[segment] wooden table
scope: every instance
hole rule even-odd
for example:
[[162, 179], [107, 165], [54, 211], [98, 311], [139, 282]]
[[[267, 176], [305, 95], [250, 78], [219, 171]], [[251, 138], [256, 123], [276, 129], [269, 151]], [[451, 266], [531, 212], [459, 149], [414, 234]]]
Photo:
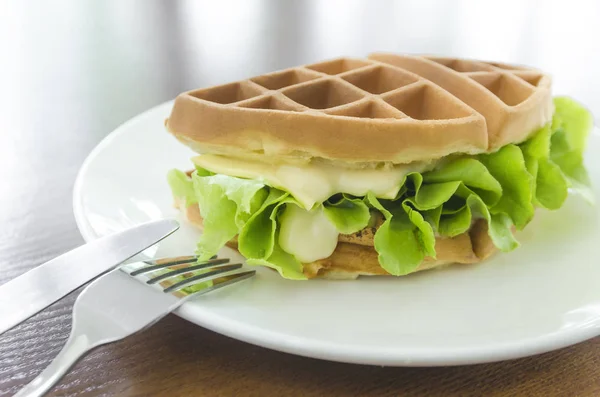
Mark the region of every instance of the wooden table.
[[[446, 54], [527, 63], [547, 70], [555, 75], [555, 92], [572, 94], [600, 115], [600, 3], [593, 1], [520, 2], [330, 1], [90, 1], [4, 2], [0, 5], [0, 273], [0, 284], [82, 243], [72, 215], [71, 194], [76, 173], [89, 151], [116, 126], [143, 110], [170, 99], [182, 90], [230, 81], [294, 65], [342, 55], [363, 55], [374, 50]], [[384, 368], [332, 363], [293, 356], [242, 343], [203, 329], [172, 315], [151, 329], [114, 345], [100, 348], [81, 362], [53, 391], [52, 395], [203, 395], [309, 396], [388, 395], [600, 396], [600, 338], [552, 353], [503, 363], [449, 368]], [[76, 293], [0, 337], [0, 395], [10, 395], [35, 376], [61, 348], [70, 329], [70, 312]]]

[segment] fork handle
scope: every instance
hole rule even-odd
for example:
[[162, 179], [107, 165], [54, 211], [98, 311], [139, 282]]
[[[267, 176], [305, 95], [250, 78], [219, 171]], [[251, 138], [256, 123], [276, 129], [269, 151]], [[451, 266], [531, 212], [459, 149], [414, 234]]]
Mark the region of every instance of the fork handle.
[[62, 349], [52, 362], [32, 381], [19, 391], [14, 397], [35, 397], [44, 395], [52, 386], [56, 384], [77, 361], [89, 351], [103, 343], [92, 343], [85, 334], [72, 338], [70, 337]]

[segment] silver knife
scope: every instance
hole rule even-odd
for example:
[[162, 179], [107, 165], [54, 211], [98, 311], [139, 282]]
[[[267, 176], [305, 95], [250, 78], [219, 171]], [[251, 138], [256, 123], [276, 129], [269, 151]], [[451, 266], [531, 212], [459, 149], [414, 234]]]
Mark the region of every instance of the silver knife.
[[176, 220], [166, 219], [146, 223], [130, 229], [98, 239], [75, 249], [47, 262], [0, 286], [0, 334], [1, 334], [45, 308], [79, 287], [113, 268], [176, 231], [180, 227]]

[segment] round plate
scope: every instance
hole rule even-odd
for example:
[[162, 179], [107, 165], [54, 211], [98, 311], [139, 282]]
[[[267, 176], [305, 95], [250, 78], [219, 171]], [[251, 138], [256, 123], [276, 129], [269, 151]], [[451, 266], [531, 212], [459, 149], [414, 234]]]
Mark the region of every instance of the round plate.
[[[230, 288], [225, 288], [184, 304], [176, 314], [196, 324], [237, 339], [289, 353], [337, 361], [382, 365], [415, 366], [453, 365], [494, 361], [540, 353], [573, 344], [600, 334], [600, 266], [597, 247], [600, 242], [600, 210], [575, 196], [569, 198], [562, 209], [552, 212], [540, 210], [526, 230], [517, 235], [522, 247], [508, 254], [499, 254], [480, 265], [458, 265], [399, 278], [391, 277], [362, 278], [356, 281], [288, 281], [267, 269], [259, 269], [257, 277]], [[165, 174], [172, 168], [189, 169], [193, 153], [166, 132], [163, 125], [173, 103], [165, 103], [129, 121], [108, 136], [87, 158], [77, 178], [74, 194], [74, 212], [80, 230], [87, 241], [143, 222], [166, 217], [177, 217], [182, 223], [181, 230], [144, 254], [154, 257], [186, 255], [194, 251], [199, 232], [184, 223], [173, 206]], [[589, 156], [587, 165], [596, 189], [600, 186], [600, 156]], [[589, 153], [600, 153], [600, 135], [596, 129], [589, 141]], [[243, 260], [235, 251], [226, 249], [220, 254]]]

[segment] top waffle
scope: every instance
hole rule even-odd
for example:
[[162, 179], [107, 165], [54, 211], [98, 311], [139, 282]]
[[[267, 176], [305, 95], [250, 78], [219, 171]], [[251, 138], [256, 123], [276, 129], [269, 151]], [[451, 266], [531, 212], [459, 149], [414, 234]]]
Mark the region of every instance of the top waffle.
[[523, 141], [533, 132], [551, 120], [553, 110], [550, 77], [535, 69], [495, 63], [446, 58], [384, 54], [372, 54], [366, 59], [345, 58], [278, 71], [238, 82], [187, 92], [178, 96], [166, 126], [179, 139], [198, 152], [208, 151], [227, 154], [247, 155], [253, 153], [280, 157], [290, 156], [319, 157], [350, 162], [383, 161], [398, 163], [435, 159], [454, 153], [479, 153], [494, 150], [504, 145]]

